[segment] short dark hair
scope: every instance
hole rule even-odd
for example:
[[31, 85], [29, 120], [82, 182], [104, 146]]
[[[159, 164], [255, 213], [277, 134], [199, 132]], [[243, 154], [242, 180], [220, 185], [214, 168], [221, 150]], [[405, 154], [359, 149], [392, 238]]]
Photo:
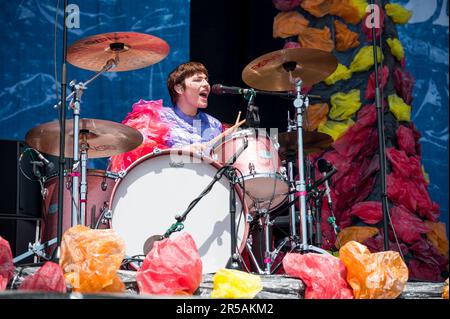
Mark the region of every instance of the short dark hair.
[[169, 75], [167, 81], [167, 85], [171, 99], [172, 103], [175, 104], [178, 98], [178, 94], [175, 90], [175, 85], [181, 85], [184, 90], [185, 86], [184, 80], [188, 77], [192, 76], [198, 73], [204, 73], [208, 78], [208, 72], [206, 68], [202, 63], [196, 62], [188, 62], [180, 65], [173, 70]]

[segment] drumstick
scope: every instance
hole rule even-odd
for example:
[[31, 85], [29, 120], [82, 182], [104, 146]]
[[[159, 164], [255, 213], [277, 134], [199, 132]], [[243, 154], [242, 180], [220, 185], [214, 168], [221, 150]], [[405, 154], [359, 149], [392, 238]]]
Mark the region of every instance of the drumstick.
[[214, 138], [207, 143], [208, 147], [210, 147], [214, 145], [217, 141], [225, 137], [231, 133], [236, 129], [246, 122], [245, 118], [244, 120], [241, 121], [237, 123], [223, 132], [219, 135]]
[[[241, 114], [241, 111], [239, 111], [238, 115], [235, 122], [235, 125], [239, 123], [240, 118]], [[233, 131], [233, 132], [236, 131], [237, 128], [236, 127]]]

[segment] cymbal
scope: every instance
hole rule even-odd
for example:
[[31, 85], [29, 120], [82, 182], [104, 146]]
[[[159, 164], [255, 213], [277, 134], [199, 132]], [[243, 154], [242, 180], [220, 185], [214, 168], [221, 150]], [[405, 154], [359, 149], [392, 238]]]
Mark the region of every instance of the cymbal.
[[67, 57], [67, 61], [73, 65], [80, 68], [98, 72], [101, 70], [110, 59], [118, 58], [118, 65], [108, 71], [111, 72], [128, 71], [143, 68], [159, 62], [167, 56], [169, 52], [169, 45], [163, 40], [157, 37], [146, 34], [134, 32], [115, 32], [96, 35], [82, 39], [74, 43], [68, 48]]
[[[143, 138], [142, 134], [137, 130], [128, 126], [118, 123], [110, 121], [94, 119], [80, 119], [79, 124], [79, 141], [81, 151], [81, 143], [84, 138], [88, 145], [88, 158], [97, 158], [108, 157], [130, 151], [141, 145]], [[59, 156], [59, 144], [60, 128], [59, 121], [52, 121], [33, 128], [27, 132], [25, 140], [29, 146], [47, 154]], [[65, 128], [65, 157], [73, 157], [73, 147], [74, 137], [72, 120], [67, 120]]]
[[[318, 152], [325, 149], [330, 146], [333, 142], [332, 137], [324, 133], [317, 132], [303, 131], [303, 146], [304, 154], [310, 154]], [[297, 130], [292, 132], [279, 133], [278, 138], [278, 143], [280, 144], [279, 153], [282, 160], [288, 159], [296, 156], [298, 147], [297, 146]]]
[[242, 78], [245, 83], [253, 88], [269, 91], [290, 91], [295, 89], [295, 82], [291, 81], [290, 72], [294, 79], [299, 78], [303, 81], [303, 85], [310, 86], [322, 81], [336, 70], [338, 63], [337, 58], [330, 53], [318, 49], [302, 48], [291, 48], [276, 51], [263, 55], [249, 63], [244, 69], [242, 73]]

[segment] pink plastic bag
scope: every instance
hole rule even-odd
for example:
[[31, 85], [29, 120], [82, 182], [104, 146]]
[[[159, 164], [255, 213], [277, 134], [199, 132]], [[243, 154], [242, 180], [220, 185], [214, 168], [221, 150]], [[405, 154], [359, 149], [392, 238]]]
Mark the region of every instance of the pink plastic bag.
[[283, 261], [283, 267], [288, 275], [300, 278], [307, 286], [305, 296], [306, 299], [353, 299], [353, 294], [351, 289], [346, 282], [347, 271], [343, 263], [337, 258], [333, 256], [313, 253], [309, 253], [304, 255], [291, 253], [286, 255]]
[[5, 290], [8, 283], [12, 277], [14, 272], [14, 268], [12, 254], [9, 242], [4, 239], [0, 236], [0, 291]]
[[192, 295], [199, 286], [202, 279], [202, 264], [199, 252], [193, 239], [188, 233], [183, 233], [174, 239], [170, 238], [155, 242], [153, 247], [146, 257], [142, 266], [137, 273], [136, 278], [140, 293], [164, 295], [185, 294]]
[[40, 291], [66, 293], [66, 286], [63, 272], [60, 266], [52, 262], [46, 262], [35, 274], [27, 277], [22, 283], [18, 289], [21, 290], [27, 290]]

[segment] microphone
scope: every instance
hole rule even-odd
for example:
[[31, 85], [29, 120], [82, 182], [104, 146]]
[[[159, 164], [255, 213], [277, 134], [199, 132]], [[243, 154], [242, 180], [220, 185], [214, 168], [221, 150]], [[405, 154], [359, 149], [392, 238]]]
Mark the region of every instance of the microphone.
[[49, 170], [52, 170], [54, 168], [54, 164], [45, 158], [40, 152], [35, 149], [33, 149], [37, 155], [40, 160], [46, 165]]
[[215, 95], [230, 94], [247, 94], [252, 89], [245, 89], [237, 87], [231, 86], [225, 86], [221, 84], [214, 84], [211, 89], [212, 93], [217, 94]]

